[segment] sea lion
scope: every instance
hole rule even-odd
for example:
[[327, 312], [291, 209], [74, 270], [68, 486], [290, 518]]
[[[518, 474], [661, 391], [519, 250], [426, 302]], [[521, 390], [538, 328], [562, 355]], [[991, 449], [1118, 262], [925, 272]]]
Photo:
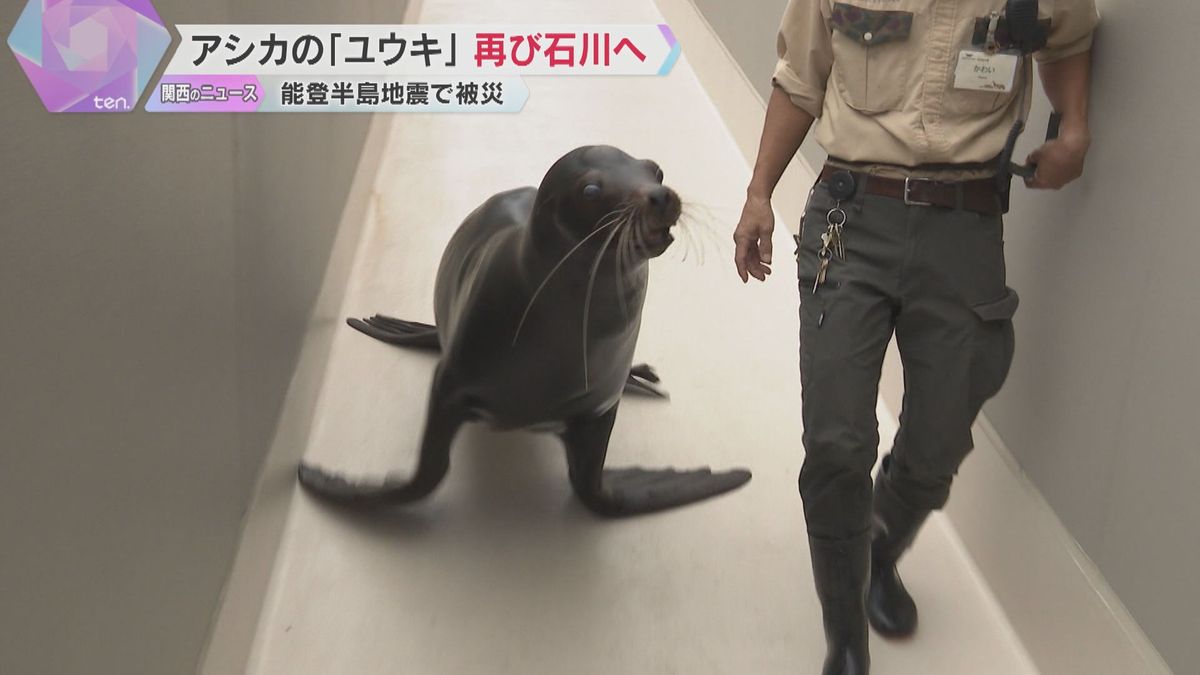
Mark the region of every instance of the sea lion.
[[437, 273], [434, 303], [436, 326], [377, 315], [366, 320], [349, 319], [350, 326], [390, 344], [442, 351], [434, 377], [416, 473], [409, 479], [390, 477], [378, 484], [357, 483], [306, 464], [299, 466], [299, 481], [314, 495], [335, 502], [362, 505], [408, 504], [428, 496], [447, 474], [452, 439], [463, 422], [482, 421], [499, 430], [530, 429], [557, 433], [565, 444], [572, 490], [586, 507], [600, 516], [621, 517], [658, 511], [703, 500], [738, 488], [751, 479], [749, 471], [604, 469], [605, 457], [623, 388], [651, 387], [658, 381], [649, 367], [631, 368], [647, 286], [649, 260], [664, 253], [674, 240], [670, 231], [681, 215], [681, 198], [663, 183], [663, 172], [655, 162], [636, 159], [611, 146], [588, 146], [571, 151], [552, 166], [538, 188], [528, 187], [493, 195], [464, 220], [446, 247]]

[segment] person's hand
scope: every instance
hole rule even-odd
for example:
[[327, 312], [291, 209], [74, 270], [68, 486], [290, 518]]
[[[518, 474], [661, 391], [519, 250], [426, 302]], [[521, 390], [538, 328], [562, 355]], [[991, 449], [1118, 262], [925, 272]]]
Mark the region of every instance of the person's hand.
[[772, 259], [772, 236], [775, 224], [774, 214], [769, 198], [750, 195], [747, 199], [739, 222], [733, 236], [736, 247], [735, 262], [739, 276], [745, 284], [751, 276], [763, 282], [771, 272], [770, 266]]
[[1082, 175], [1085, 160], [1091, 140], [1083, 133], [1064, 136], [1047, 142], [1029, 155], [1027, 162], [1037, 166], [1035, 176], [1025, 180], [1027, 187], [1038, 189], [1058, 190]]

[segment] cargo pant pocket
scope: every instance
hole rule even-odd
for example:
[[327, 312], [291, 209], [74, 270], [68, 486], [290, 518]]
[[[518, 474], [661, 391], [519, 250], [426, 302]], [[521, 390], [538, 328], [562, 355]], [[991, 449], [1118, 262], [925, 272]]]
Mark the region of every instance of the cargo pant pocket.
[[970, 395], [973, 408], [977, 408], [1000, 391], [1008, 375], [1015, 352], [1015, 334], [1012, 320], [1019, 305], [1019, 297], [1014, 289], [1006, 287], [1006, 294], [1001, 299], [973, 305], [972, 309], [978, 320], [971, 371]]

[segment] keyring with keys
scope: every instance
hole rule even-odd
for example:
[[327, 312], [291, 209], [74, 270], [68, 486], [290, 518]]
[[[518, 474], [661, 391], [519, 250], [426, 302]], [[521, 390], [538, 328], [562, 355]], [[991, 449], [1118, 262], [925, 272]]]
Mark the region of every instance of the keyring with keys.
[[818, 253], [819, 265], [813, 290], [814, 294], [825, 281], [832, 258], [836, 255], [840, 260], [845, 260], [845, 250], [843, 238], [843, 230], [848, 221], [848, 215], [841, 205], [843, 200], [848, 199], [856, 193], [856, 182], [853, 174], [848, 171], [838, 171], [831, 176], [828, 182], [829, 193], [837, 202], [827, 213], [827, 229], [821, 236], [822, 246]]
[[829, 210], [827, 214], [827, 232], [832, 233], [832, 239], [833, 249], [838, 258], [845, 260], [845, 252], [843, 238], [843, 229], [848, 220], [848, 216], [844, 209], [840, 208], [840, 204]]

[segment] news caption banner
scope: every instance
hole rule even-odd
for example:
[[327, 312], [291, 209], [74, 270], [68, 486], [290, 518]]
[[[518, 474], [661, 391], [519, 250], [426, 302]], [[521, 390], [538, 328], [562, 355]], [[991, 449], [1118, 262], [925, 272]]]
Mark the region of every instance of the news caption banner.
[[680, 45], [667, 24], [653, 25], [534, 26], [368, 25], [346, 26], [287, 25], [177, 25], [182, 41], [150, 95], [145, 109], [155, 112], [520, 112], [530, 96], [522, 76], [659, 76], [668, 74], [680, 56]]

